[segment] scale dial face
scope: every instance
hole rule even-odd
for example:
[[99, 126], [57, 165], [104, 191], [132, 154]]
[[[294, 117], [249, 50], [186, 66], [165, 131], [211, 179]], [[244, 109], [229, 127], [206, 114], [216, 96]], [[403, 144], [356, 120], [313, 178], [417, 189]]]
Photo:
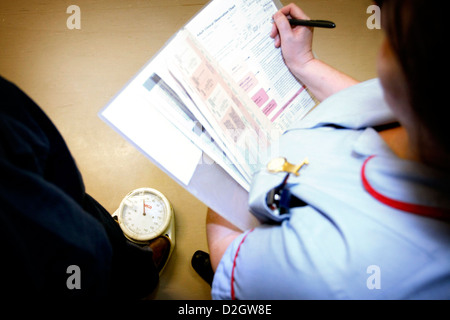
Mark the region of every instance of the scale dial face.
[[150, 188], [142, 188], [133, 191], [125, 197], [120, 206], [118, 216], [119, 223], [125, 235], [130, 239], [137, 242], [145, 242], [154, 239], [163, 233], [169, 225], [172, 215], [172, 208], [167, 198], [158, 191]]

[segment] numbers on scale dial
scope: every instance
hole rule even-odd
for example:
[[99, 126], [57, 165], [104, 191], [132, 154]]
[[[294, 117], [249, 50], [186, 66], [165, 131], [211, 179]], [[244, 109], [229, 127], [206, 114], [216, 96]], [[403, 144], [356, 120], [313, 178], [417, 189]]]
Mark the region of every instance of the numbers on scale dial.
[[143, 235], [156, 232], [165, 221], [167, 213], [163, 200], [154, 194], [142, 192], [132, 197], [131, 197], [124, 202], [123, 217], [125, 226], [131, 231], [139, 235]]

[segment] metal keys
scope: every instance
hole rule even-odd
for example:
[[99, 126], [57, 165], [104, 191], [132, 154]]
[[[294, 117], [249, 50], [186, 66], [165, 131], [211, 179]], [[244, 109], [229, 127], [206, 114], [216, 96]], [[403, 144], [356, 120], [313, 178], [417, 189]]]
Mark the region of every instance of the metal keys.
[[277, 214], [280, 215], [289, 212], [289, 209], [292, 208], [307, 205], [303, 201], [295, 196], [290, 192], [289, 188], [285, 188], [290, 174], [294, 174], [299, 177], [299, 172], [301, 168], [310, 163], [306, 157], [301, 164], [295, 165], [288, 162], [286, 158], [281, 157], [273, 159], [269, 162], [267, 166], [267, 170], [271, 173], [287, 172], [286, 176], [281, 184], [277, 187], [269, 191], [267, 195], [266, 202], [269, 207]]

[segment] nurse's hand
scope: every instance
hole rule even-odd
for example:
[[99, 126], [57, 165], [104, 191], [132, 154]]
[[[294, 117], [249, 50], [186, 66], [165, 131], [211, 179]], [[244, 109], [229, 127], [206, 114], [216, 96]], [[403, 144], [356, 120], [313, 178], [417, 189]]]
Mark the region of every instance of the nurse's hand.
[[309, 17], [295, 4], [291, 3], [278, 11], [273, 17], [274, 22], [270, 36], [274, 39], [274, 43], [277, 48], [281, 47], [284, 60], [291, 72], [295, 74], [314, 58], [312, 51], [313, 28], [302, 26], [291, 27], [288, 18], [301, 19], [309, 20]]
[[282, 55], [287, 66], [293, 75], [304, 85], [305, 85], [319, 102], [338, 92], [341, 90], [358, 83], [355, 79], [337, 70], [314, 57], [312, 50], [313, 28], [302, 26], [291, 27], [288, 18], [301, 19], [309, 20], [309, 17], [296, 5], [291, 3], [278, 11], [273, 18], [274, 22], [270, 36], [274, 39], [274, 43], [276, 47], [281, 47]]

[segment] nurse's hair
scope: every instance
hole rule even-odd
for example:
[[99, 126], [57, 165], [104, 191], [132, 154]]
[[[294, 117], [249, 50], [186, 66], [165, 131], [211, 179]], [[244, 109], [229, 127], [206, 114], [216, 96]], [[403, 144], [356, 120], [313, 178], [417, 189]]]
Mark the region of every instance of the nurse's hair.
[[448, 14], [442, 4], [446, 1], [428, 0], [379, 0], [374, 2], [381, 7], [382, 16], [381, 21], [388, 40], [399, 61], [407, 81], [410, 104], [416, 117], [424, 127], [417, 130], [427, 130], [436, 143], [450, 152], [450, 122], [448, 118], [450, 104], [449, 102], [450, 90], [447, 79], [450, 59], [447, 52], [448, 42]]

